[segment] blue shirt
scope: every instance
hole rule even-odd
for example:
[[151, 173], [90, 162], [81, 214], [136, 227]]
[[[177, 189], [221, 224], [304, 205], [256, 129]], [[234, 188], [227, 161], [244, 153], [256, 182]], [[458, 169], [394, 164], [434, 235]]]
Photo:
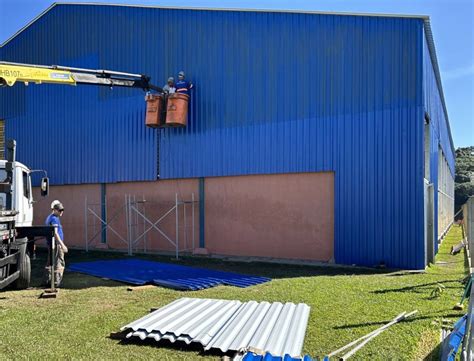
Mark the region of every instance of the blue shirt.
[[193, 84], [185, 80], [178, 80], [175, 84], [177, 94], [178, 93], [189, 95], [189, 91], [193, 88]]
[[[53, 213], [52, 213], [46, 218], [45, 225], [53, 226], [57, 226], [57, 231], [62, 241], [64, 241], [63, 235], [63, 231], [62, 226], [60, 220], [60, 218]], [[50, 247], [52, 242], [51, 239], [47, 239], [47, 242]]]

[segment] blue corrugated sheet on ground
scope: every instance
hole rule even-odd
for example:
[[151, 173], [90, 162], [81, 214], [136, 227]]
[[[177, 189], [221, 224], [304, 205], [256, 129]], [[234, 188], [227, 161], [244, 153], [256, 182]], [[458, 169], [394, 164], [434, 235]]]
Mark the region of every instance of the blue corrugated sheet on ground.
[[313, 361], [313, 360], [310, 356], [306, 355], [303, 357], [291, 357], [290, 355], [286, 354], [282, 357], [278, 356], [273, 356], [272, 354], [268, 353], [264, 355], [258, 355], [252, 352], [248, 352], [243, 356], [242, 361]]
[[220, 285], [226, 285], [240, 287], [246, 287], [255, 285], [270, 281], [269, 278], [206, 269], [135, 259], [129, 259], [127, 260], [97, 261], [72, 264], [69, 268], [69, 270], [136, 285], [140, 285], [151, 283], [161, 286], [181, 290], [196, 290], [208, 288]]
[[457, 321], [454, 325], [453, 331], [451, 333], [444, 341], [442, 349], [442, 355], [441, 360], [453, 361], [456, 359], [456, 355], [464, 337], [466, 326], [467, 315], [465, 315]]

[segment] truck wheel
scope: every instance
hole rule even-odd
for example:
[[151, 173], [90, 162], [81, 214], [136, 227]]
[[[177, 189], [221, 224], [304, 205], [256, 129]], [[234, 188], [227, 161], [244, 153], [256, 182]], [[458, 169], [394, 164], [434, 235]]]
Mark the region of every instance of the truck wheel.
[[30, 284], [31, 274], [31, 264], [29, 255], [26, 252], [21, 255], [20, 256], [18, 268], [20, 270], [20, 274], [18, 279], [16, 280], [15, 287], [18, 289], [24, 289], [28, 288]]

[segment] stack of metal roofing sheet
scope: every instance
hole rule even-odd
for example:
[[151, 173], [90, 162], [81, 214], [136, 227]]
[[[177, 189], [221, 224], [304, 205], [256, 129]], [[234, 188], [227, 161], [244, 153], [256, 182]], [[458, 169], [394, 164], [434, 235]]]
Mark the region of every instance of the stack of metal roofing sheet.
[[310, 307], [305, 304], [282, 303], [278, 302], [273, 303], [252, 301], [243, 303], [239, 301], [231, 300], [200, 299], [192, 298], [181, 298], [121, 328], [122, 332], [128, 330], [127, 338], [165, 340], [173, 342], [182, 341], [188, 344], [193, 343], [200, 343], [205, 350], [216, 349], [226, 352], [230, 350], [237, 351], [250, 348], [267, 351], [276, 356], [283, 356], [287, 354], [294, 357], [299, 357], [301, 353], [309, 315]]
[[137, 285], [142, 285], [148, 283], [152, 283], [161, 286], [181, 290], [196, 290], [203, 289], [220, 285], [227, 285], [239, 287], [246, 287], [270, 281], [271, 279], [264, 277], [252, 276], [229, 272], [218, 271], [201, 268], [149, 261], [137, 259], [127, 259], [123, 260], [116, 260], [85, 262], [72, 264], [68, 270]]

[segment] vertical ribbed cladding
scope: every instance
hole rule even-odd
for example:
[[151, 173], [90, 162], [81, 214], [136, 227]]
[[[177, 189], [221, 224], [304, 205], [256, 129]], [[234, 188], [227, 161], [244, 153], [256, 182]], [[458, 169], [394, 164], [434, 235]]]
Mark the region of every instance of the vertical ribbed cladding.
[[453, 178], [455, 171], [454, 167], [455, 161], [455, 153], [451, 141], [448, 120], [446, 117], [442, 96], [442, 90], [439, 86], [435, 68], [437, 65], [433, 64], [429, 46], [429, 42], [433, 40], [429, 27], [425, 26], [425, 31], [423, 35], [423, 102], [424, 110], [428, 115], [430, 119], [430, 182], [434, 184], [434, 209], [435, 211], [434, 224], [435, 235], [434, 240], [435, 251], [438, 249], [438, 185], [438, 166], [439, 148], [443, 151]]
[[[41, 64], [62, 64], [147, 73], [159, 85], [183, 68], [197, 86], [191, 97], [189, 125], [186, 129], [145, 130], [143, 94], [137, 90], [52, 86], [18, 87], [10, 88], [1, 101], [7, 105], [6, 134], [17, 139], [19, 159], [36, 168], [48, 168], [53, 184], [98, 183], [156, 179], [158, 139], [160, 143], [160, 175], [162, 179], [274, 173], [335, 171], [335, 262], [371, 266], [384, 262], [388, 266], [419, 269], [423, 258], [420, 242], [422, 182], [420, 99], [420, 41], [423, 19], [228, 11], [182, 10], [81, 5], [57, 5], [2, 49], [4, 59]], [[442, 106], [428, 53], [424, 50], [424, 104], [432, 114], [451, 169], [454, 159], [447, 146], [449, 138], [442, 112]], [[49, 151], [56, 138], [69, 140], [59, 154]]]
[[[4, 100], [18, 105], [6, 107], [7, 136], [18, 140], [20, 160], [34, 168], [47, 169], [53, 184], [104, 183], [139, 180], [155, 180], [157, 175], [157, 153], [157, 132], [143, 127], [144, 111], [143, 92], [138, 89], [112, 89], [83, 86], [71, 87], [54, 85], [31, 85], [27, 88], [20, 84], [6, 90]], [[112, 7], [85, 7], [73, 5], [57, 5], [25, 31], [11, 41], [1, 50], [5, 52], [5, 60], [40, 64], [56, 64], [89, 68], [112, 68], [124, 71], [140, 71], [141, 66], [117, 64], [118, 69], [110, 60], [125, 58], [128, 62], [136, 56], [140, 57], [139, 46], [134, 49], [129, 41], [124, 49], [120, 45], [121, 37], [110, 31], [110, 26], [122, 33], [136, 34], [136, 21], [131, 32], [111, 20], [117, 13]], [[57, 145], [62, 149], [58, 152], [53, 150]], [[86, 23], [88, 31], [83, 30]]]

